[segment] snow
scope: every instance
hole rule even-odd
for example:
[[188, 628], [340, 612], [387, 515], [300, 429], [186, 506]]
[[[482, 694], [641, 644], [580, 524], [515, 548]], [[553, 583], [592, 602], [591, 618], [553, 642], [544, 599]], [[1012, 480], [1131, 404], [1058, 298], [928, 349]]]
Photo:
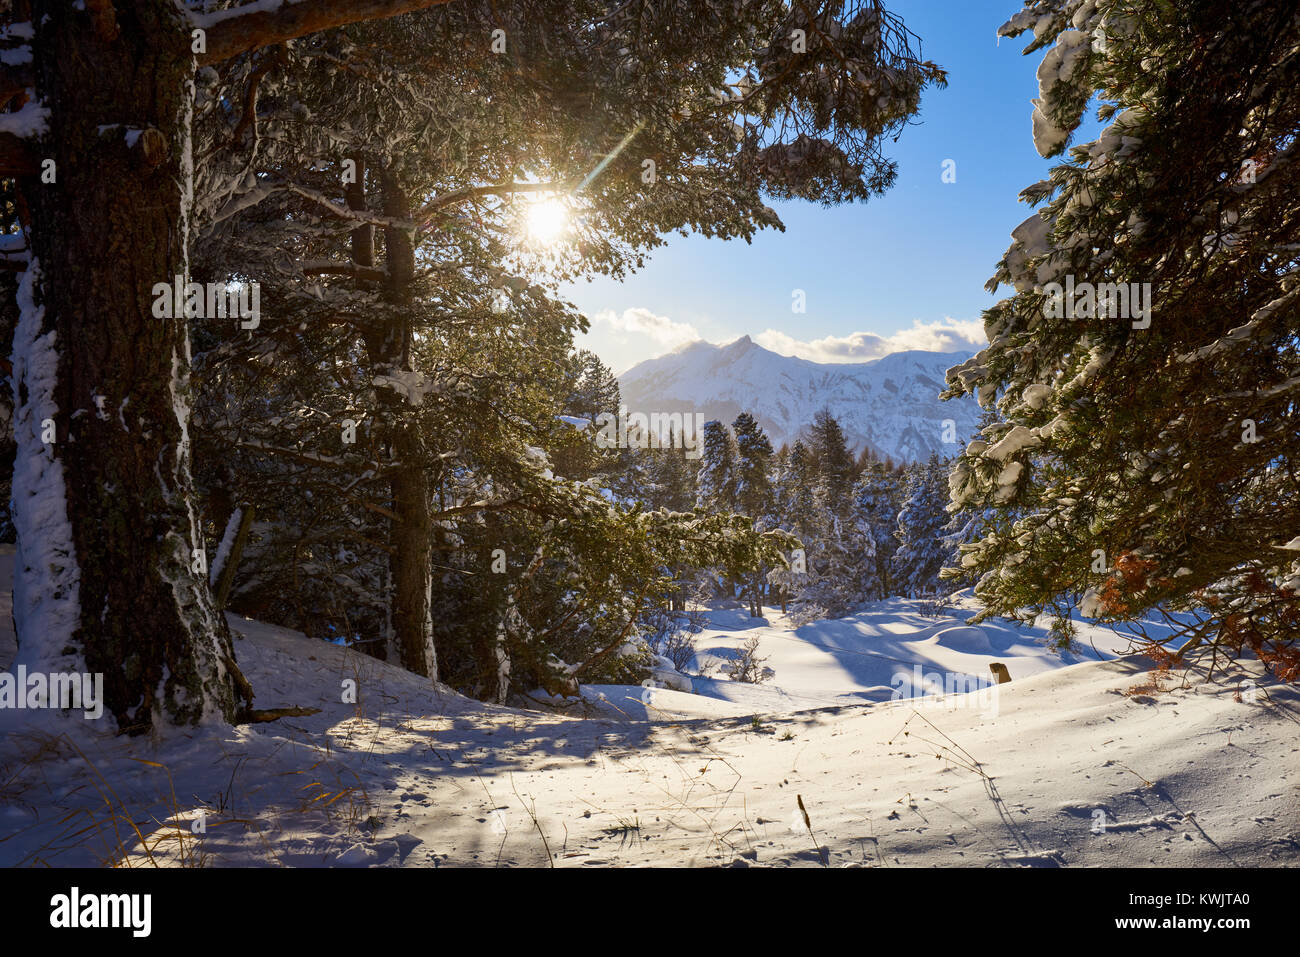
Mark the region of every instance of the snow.
[[1090, 587], [1085, 591], [1079, 606], [1080, 614], [1087, 618], [1096, 618], [1104, 613], [1104, 604], [1100, 595], [1095, 588]]
[[[957, 453], [967, 439], [979, 431], [980, 408], [968, 399], [940, 400], [948, 369], [970, 360], [971, 352], [896, 352], [865, 363], [823, 363], [777, 354], [744, 337], [723, 347], [699, 341], [639, 364], [618, 377], [622, 400], [632, 412], [701, 414], [728, 424], [743, 410], [755, 416], [776, 448], [789, 441], [825, 406], [838, 419], [852, 448], [866, 447], [897, 462], [923, 462], [934, 452], [945, 458]], [[954, 421], [956, 441], [945, 443], [944, 420]]]
[[1058, 87], [1068, 84], [1092, 47], [1091, 35], [1073, 28], [1059, 34], [1056, 45], [1043, 57], [1037, 72], [1040, 91], [1039, 97], [1033, 100], [1032, 128], [1034, 145], [1041, 156], [1048, 157], [1058, 152], [1068, 140], [1070, 131], [1059, 127], [1051, 117], [1059, 94]]
[[996, 502], [1008, 502], [1014, 497], [1018, 483], [1023, 471], [1023, 464], [1019, 462], [1010, 462], [1000, 472], [997, 477], [998, 488], [995, 495]]
[[[225, 21], [251, 14], [268, 13], [273, 13], [279, 10], [286, 0], [254, 0], [250, 2], [236, 5], [228, 8], [205, 13], [191, 10], [190, 16], [195, 26], [207, 29]], [[287, 0], [292, 4], [298, 0]]]
[[48, 130], [49, 109], [36, 100], [28, 101], [17, 112], [0, 114], [0, 133], [6, 133], [21, 137], [38, 137], [44, 135]]
[[1059, 151], [1069, 138], [1069, 132], [1055, 125], [1045, 112], [1045, 103], [1041, 98], [1036, 98], [1031, 102], [1034, 108], [1032, 114], [1032, 135], [1035, 147], [1041, 156], [1048, 157]]
[[[976, 627], [960, 623], [978, 607], [965, 592], [950, 605], [950, 615], [929, 619], [915, 600], [895, 598], [875, 602], [854, 615], [797, 627], [777, 610], [768, 610], [766, 619], [750, 619], [743, 610], [713, 610], [707, 615], [709, 623], [697, 638], [698, 658], [704, 667], [714, 671], [736, 654], [747, 638], [759, 638], [759, 654], [775, 672], [775, 685], [744, 685], [719, 679], [695, 680], [696, 693], [755, 703], [776, 694], [803, 704], [783, 710], [846, 704], [855, 701], [891, 701], [895, 696], [898, 675], [909, 676], [918, 664], [926, 671], [963, 675], [987, 683], [990, 661], [1004, 661], [1016, 678], [1060, 667], [1076, 659], [1063, 659], [1042, 645], [1046, 629], [1022, 627], [1006, 622], [986, 622]], [[1109, 660], [1126, 651], [1128, 643], [1107, 629], [1087, 629], [1083, 640], [1091, 660]]]
[[375, 375], [372, 381], [376, 388], [387, 388], [399, 395], [412, 406], [420, 407], [427, 396], [439, 390], [439, 384], [433, 379], [413, 370], [391, 370], [386, 373]]
[[1032, 447], [1038, 444], [1038, 439], [1028, 427], [1016, 425], [1007, 434], [984, 453], [985, 457], [1002, 462], [1026, 448]]
[[19, 541], [13, 584], [13, 614], [24, 640], [20, 662], [31, 671], [81, 670], [63, 654], [79, 624], [81, 615], [79, 596], [81, 575], [67, 509], [63, 464], [55, 454], [56, 444], [42, 442], [43, 422], [58, 416], [55, 394], [59, 356], [54, 329], [42, 334], [45, 307], [36, 305], [34, 296], [42, 275], [39, 260], [32, 260], [17, 289], [18, 316], [11, 359], [15, 396], [27, 395], [27, 401], [16, 403], [13, 425], [17, 448], [12, 483], [13, 515]]
[[34, 38], [35, 34], [35, 29], [30, 21], [21, 21], [21, 22], [10, 24], [0, 29], [0, 41], [10, 41], [15, 39], [26, 40], [30, 40]]
[[1031, 410], [1040, 410], [1053, 393], [1050, 386], [1039, 383], [1028, 385], [1022, 392], [1022, 399]]
[[236, 508], [229, 517], [216, 554], [211, 564], [209, 578], [210, 584], [215, 585], [219, 578], [228, 560], [236, 538], [243, 514], [243, 508]]
[[[1289, 796], [1296, 786], [1295, 691], [1249, 671], [1160, 693], [1131, 690], [1149, 678], [1150, 662], [1124, 653], [1125, 642], [1103, 627], [1081, 623], [1081, 651], [1059, 655], [1044, 646], [1044, 627], [962, 621], [975, 608], [964, 594], [938, 619], [924, 616], [915, 602], [890, 599], [847, 618], [796, 628], [775, 612], [754, 621], [736, 609], [712, 609], [699, 639], [703, 657], [720, 659], [754, 633], [777, 676], [765, 686], [696, 678], [696, 693], [622, 686], [586, 686], [567, 711], [528, 711], [476, 702], [352, 650], [230, 615], [239, 663], [258, 693], [258, 707], [313, 706], [320, 714], [237, 728], [209, 727], [156, 744], [114, 735], [106, 722], [83, 722], [58, 741], [19, 732], [0, 735], [0, 762], [8, 786], [0, 797], [0, 865], [149, 862], [136, 838], [115, 855], [114, 833], [83, 753], [148, 837], [154, 863], [176, 864], [180, 836], [211, 865], [386, 866], [828, 865], [832, 866], [1293, 865], [1300, 863], [1300, 812]], [[956, 673], [987, 677], [989, 660], [1005, 662], [1014, 680], [990, 689], [894, 700]], [[13, 645], [0, 607], [0, 666], [8, 665]], [[788, 826], [801, 799], [817, 836]], [[341, 703], [340, 681], [357, 680], [358, 703]], [[1248, 679], [1268, 694], [1240, 694]], [[191, 830], [202, 809], [206, 833]], [[1098, 810], [1110, 824], [1097, 832]]]

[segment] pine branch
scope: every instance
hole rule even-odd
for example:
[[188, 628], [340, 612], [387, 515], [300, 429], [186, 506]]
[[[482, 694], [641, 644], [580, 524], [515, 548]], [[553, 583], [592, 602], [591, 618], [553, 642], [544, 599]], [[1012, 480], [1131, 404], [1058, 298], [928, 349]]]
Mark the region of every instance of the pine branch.
[[357, 279], [381, 282], [387, 278], [387, 273], [384, 269], [351, 263], [339, 263], [328, 261], [310, 261], [302, 264], [300, 268], [304, 275], [336, 275], [349, 277]]
[[208, 66], [256, 49], [324, 30], [363, 21], [379, 20], [444, 4], [451, 0], [302, 0], [270, 10], [254, 3], [208, 14], [197, 14], [192, 17], [196, 26], [206, 31], [206, 51], [195, 58], [199, 66]]

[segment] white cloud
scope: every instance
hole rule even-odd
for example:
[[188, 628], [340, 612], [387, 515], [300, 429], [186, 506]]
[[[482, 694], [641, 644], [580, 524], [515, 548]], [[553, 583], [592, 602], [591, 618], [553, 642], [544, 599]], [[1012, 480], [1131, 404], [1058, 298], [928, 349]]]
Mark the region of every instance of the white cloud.
[[[987, 344], [981, 320], [962, 320], [946, 317], [928, 324], [916, 319], [912, 326], [887, 335], [863, 332], [804, 341], [772, 328], [752, 337], [757, 344], [778, 354], [794, 356], [822, 363], [846, 363], [870, 361], [891, 353], [912, 350], [939, 352], [981, 349]], [[659, 356], [704, 338], [694, 325], [659, 315], [644, 307], [631, 307], [619, 312], [612, 309], [601, 310], [592, 318], [589, 332], [578, 339], [581, 346], [593, 349], [615, 370], [625, 371], [642, 361]], [[714, 344], [722, 344], [736, 338], [733, 334]]]
[[695, 327], [687, 323], [678, 322], [666, 317], [656, 315], [646, 308], [626, 308], [621, 315], [611, 310], [604, 310], [595, 316], [593, 322], [593, 332], [603, 323], [610, 331], [628, 336], [644, 336], [668, 350], [701, 338]]
[[754, 337], [755, 342], [771, 351], [823, 363], [841, 363], [869, 361], [894, 352], [914, 350], [944, 352], [981, 349], [987, 342], [981, 320], [960, 320], [947, 317], [928, 324], [915, 319], [912, 327], [884, 336], [867, 332], [859, 332], [841, 337], [831, 336], [809, 341], [798, 340], [779, 330], [769, 329]]

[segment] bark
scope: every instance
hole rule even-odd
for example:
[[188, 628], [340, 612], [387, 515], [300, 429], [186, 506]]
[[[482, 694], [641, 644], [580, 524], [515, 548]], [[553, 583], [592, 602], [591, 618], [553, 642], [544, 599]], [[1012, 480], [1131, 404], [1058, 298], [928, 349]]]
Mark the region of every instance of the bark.
[[[393, 632], [403, 667], [436, 681], [438, 675], [433, 636], [431, 602], [433, 545], [429, 479], [424, 444], [417, 420], [404, 397], [389, 388], [376, 389], [395, 464], [391, 477], [392, 508], [397, 518], [390, 524], [390, 564]], [[366, 338], [373, 370], [377, 372], [412, 371], [412, 319], [414, 264], [413, 236], [405, 230], [392, 226], [385, 228], [386, 274], [381, 297], [388, 306], [381, 332]], [[402, 221], [409, 218], [409, 199], [393, 170], [386, 168], [379, 172], [385, 215]]]
[[[362, 287], [372, 289], [369, 283], [386, 281], [387, 274], [384, 270], [375, 268], [374, 227], [369, 223], [362, 223], [352, 230], [350, 238], [351, 270], [348, 274], [366, 284]], [[366, 157], [358, 151], [349, 156], [355, 164], [355, 180], [343, 188], [348, 209], [360, 212], [366, 211]], [[381, 660], [402, 660], [393, 629], [393, 608], [390, 600], [385, 621], [385, 633], [380, 640], [363, 645], [365, 652]], [[388, 509], [381, 510], [391, 515], [383, 515], [377, 506], [366, 510], [366, 535], [379, 542], [386, 537], [387, 525], [381, 526], [381, 521], [396, 521]], [[368, 353], [373, 364], [382, 353], [383, 339], [372, 327], [363, 332]], [[392, 570], [391, 565], [384, 583], [386, 594], [392, 595]]]
[[[105, 707], [121, 728], [138, 734], [163, 716], [174, 723], [193, 724], [207, 716], [236, 721], [252, 696], [235, 667], [227, 623], [214, 607], [204, 569], [193, 562], [202, 541], [191, 479], [188, 431], [190, 351], [185, 319], [154, 318], [152, 286], [188, 274], [189, 135], [193, 90], [189, 24], [170, 0], [148, 0], [118, 5], [113, 31], [59, 0], [34, 2], [36, 95], [51, 112], [39, 155], [56, 160], [57, 187], [30, 176], [19, 184], [33, 212], [31, 295], [35, 306], [24, 342], [14, 347], [23, 490], [14, 500], [19, 537], [15, 604], [20, 656], [31, 668], [103, 672]], [[21, 351], [39, 342], [55, 371], [51, 380]], [[43, 448], [31, 430], [46, 416], [55, 421], [57, 441]], [[62, 541], [56, 566], [44, 559]], [[42, 594], [56, 581], [59, 594]]]
[[13, 134], [9, 133], [0, 133], [0, 175], [5, 177], [30, 176], [37, 172], [38, 165], [26, 142]]

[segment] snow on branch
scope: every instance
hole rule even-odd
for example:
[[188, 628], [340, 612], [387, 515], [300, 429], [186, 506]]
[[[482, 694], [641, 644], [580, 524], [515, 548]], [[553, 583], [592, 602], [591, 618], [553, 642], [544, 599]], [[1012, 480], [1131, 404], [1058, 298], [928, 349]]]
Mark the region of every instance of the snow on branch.
[[357, 279], [375, 281], [384, 281], [387, 277], [387, 272], [380, 268], [347, 263], [336, 262], [328, 260], [313, 260], [302, 263], [300, 267], [303, 275], [338, 275]]
[[408, 232], [414, 232], [415, 224], [408, 220], [379, 215], [341, 205], [316, 190], [290, 183], [282, 187], [304, 198], [311, 200], [341, 218], [383, 227], [388, 227]]

